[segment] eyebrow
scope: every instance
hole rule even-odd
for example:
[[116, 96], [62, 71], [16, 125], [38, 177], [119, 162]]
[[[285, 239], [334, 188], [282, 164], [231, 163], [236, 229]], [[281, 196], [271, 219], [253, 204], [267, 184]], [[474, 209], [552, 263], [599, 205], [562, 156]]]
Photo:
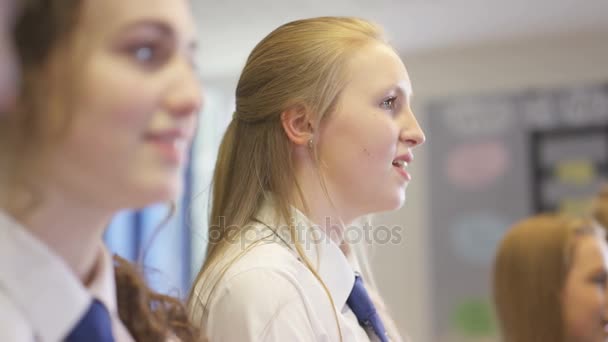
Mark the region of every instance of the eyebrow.
[[[166, 38], [174, 39], [176, 37], [175, 30], [168, 24], [165, 21], [157, 19], [144, 19], [128, 24], [119, 31], [124, 32], [135, 29], [141, 27], [150, 28], [158, 32], [158, 33]], [[198, 48], [198, 41], [195, 39], [190, 39], [187, 44], [187, 49], [192, 52], [196, 51]]]
[[413, 91], [410, 83], [404, 82], [406, 81], [400, 81], [395, 87], [395, 88], [406, 96], [410, 98], [413, 96]]
[[153, 29], [159, 32], [164, 35], [173, 36], [175, 31], [165, 22], [161, 20], [157, 19], [143, 19], [135, 22], [130, 23], [126, 25], [119, 30], [122, 32], [127, 31], [141, 27], [148, 27]]
[[391, 85], [384, 90], [383, 93], [386, 93], [395, 91], [407, 98], [411, 99], [413, 95], [413, 92], [410, 85], [407, 82], [403, 81], [396, 84]]

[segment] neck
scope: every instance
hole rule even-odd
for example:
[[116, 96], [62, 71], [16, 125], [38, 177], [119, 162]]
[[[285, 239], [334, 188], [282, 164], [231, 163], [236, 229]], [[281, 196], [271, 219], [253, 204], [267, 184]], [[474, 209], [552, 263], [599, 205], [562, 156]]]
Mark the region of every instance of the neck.
[[28, 231], [45, 244], [57, 255], [62, 258], [75, 275], [86, 285], [94, 270], [104, 230], [113, 214], [113, 210], [103, 210], [89, 202], [85, 201], [82, 197], [68, 191], [64, 191], [56, 187], [48, 186], [43, 188], [41, 200], [33, 209], [25, 214], [21, 215], [9, 211]]
[[[327, 192], [331, 195], [330, 184], [327, 184], [327, 191], [326, 192], [321, 184], [319, 171], [315, 169], [312, 163], [301, 163], [304, 165], [298, 165], [296, 173], [296, 180], [300, 186], [307, 209], [296, 195], [297, 200], [294, 206], [305, 214], [311, 222], [324, 230], [336, 244], [340, 246], [344, 240], [344, 231], [357, 217], [348, 213], [344, 208], [339, 198], [333, 198], [329, 199]], [[294, 193], [297, 193], [294, 187]]]

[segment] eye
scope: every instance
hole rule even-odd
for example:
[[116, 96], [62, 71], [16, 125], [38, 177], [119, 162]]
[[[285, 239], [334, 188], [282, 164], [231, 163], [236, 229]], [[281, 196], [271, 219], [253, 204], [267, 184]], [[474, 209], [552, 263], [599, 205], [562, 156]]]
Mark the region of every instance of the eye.
[[592, 282], [599, 286], [605, 287], [604, 286], [606, 285], [608, 278], [606, 273], [601, 273], [603, 274], [599, 274], [595, 275], [592, 279]]
[[143, 46], [145, 47], [140, 47], [135, 49], [134, 54], [134, 56], [138, 61], [143, 62], [148, 62], [153, 59], [154, 55], [154, 48], [150, 46]]
[[392, 96], [385, 99], [380, 103], [380, 107], [383, 109], [388, 110], [394, 110], [396, 106], [397, 98], [396, 96]]
[[165, 63], [170, 57], [171, 51], [162, 44], [154, 42], [144, 42], [142, 43], [138, 43], [133, 45], [128, 48], [128, 53], [130, 58], [136, 63], [145, 67], [156, 67], [161, 65]]

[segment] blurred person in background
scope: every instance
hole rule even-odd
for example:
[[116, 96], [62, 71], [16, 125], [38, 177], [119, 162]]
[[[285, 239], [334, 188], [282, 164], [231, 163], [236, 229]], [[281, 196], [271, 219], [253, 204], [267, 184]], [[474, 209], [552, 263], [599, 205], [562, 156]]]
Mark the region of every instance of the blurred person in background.
[[558, 342], [603, 342], [608, 340], [608, 246], [606, 242], [606, 229], [591, 219], [577, 218], [561, 215], [542, 214], [523, 220], [512, 227], [500, 243], [494, 266], [494, 297], [498, 319], [505, 342], [553, 341]]

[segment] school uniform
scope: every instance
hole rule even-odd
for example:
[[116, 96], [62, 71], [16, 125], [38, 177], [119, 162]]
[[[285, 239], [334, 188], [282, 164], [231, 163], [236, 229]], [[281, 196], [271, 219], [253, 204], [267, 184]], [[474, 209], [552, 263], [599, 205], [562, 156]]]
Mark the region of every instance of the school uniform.
[[116, 290], [112, 257], [104, 245], [100, 242], [94, 273], [90, 284], [86, 288], [68, 267], [63, 260], [17, 222], [5, 213], [0, 210], [0, 341], [48, 342], [67, 341], [99, 341], [132, 342], [133, 338], [120, 320], [117, 309]]
[[[241, 236], [233, 241], [219, 264], [194, 285], [192, 298], [189, 304], [190, 315], [194, 323], [206, 328], [209, 339], [214, 342], [245, 341], [340, 341], [340, 331], [343, 342], [387, 341], [384, 330], [376, 334], [371, 319], [358, 317], [352, 310], [361, 303], [367, 306], [366, 310], [375, 312], [368, 304], [353, 299], [353, 293], [362, 284], [353, 266], [338, 246], [320, 229], [312, 224], [301, 212], [293, 209], [295, 220], [304, 252], [327, 287], [333, 301], [334, 307], [321, 283], [300, 259], [284, 225], [280, 223], [271, 200], [267, 200], [252, 222]], [[236, 258], [236, 260], [220, 278], [226, 264]]]

